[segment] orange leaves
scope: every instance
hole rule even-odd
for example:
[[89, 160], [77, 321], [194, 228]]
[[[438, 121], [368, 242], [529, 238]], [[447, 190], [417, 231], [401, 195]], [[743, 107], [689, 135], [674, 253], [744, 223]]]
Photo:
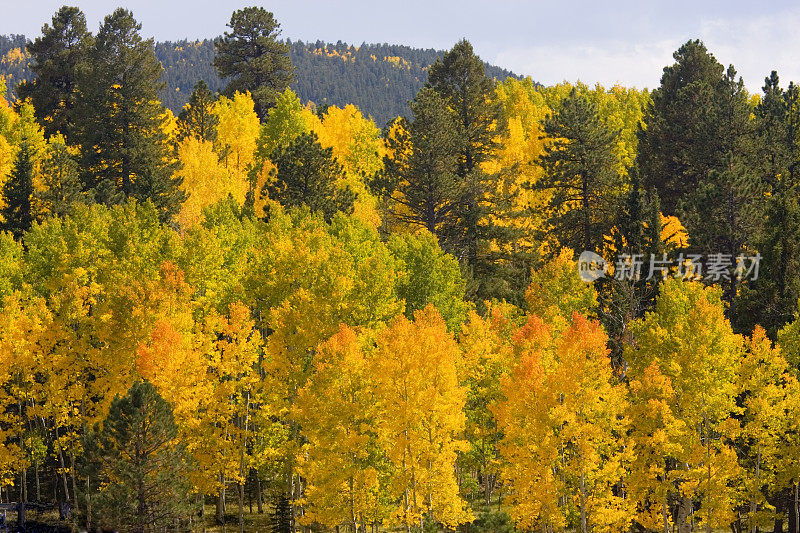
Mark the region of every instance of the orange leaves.
[[519, 526], [526, 528], [550, 527], [559, 528], [567, 524], [568, 508], [561, 503], [566, 498], [587, 515], [589, 527], [605, 531], [617, 529], [627, 524], [629, 513], [624, 502], [611, 490], [623, 472], [623, 440], [626, 424], [622, 414], [626, 406], [625, 391], [613, 374], [606, 344], [607, 338], [599, 323], [574, 312], [566, 328], [561, 314], [554, 314], [555, 327], [532, 315], [512, 338], [519, 360], [507, 378], [501, 380], [504, 398], [493, 408], [504, 436], [500, 449], [505, 459], [504, 474], [512, 489], [512, 515]]
[[177, 363], [184, 358], [176, 356], [183, 343], [182, 335], [173, 328], [169, 322], [163, 319], [156, 322], [154, 329], [150, 336], [150, 345], [140, 345], [137, 354], [137, 370], [140, 375], [151, 382], [159, 375], [174, 375]]

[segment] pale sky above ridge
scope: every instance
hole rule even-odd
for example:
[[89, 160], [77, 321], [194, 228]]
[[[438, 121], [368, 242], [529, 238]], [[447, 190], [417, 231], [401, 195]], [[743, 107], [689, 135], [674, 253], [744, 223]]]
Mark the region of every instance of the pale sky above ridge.
[[[658, 85], [663, 66], [672, 63], [671, 53], [689, 38], [701, 38], [724, 65], [734, 64], [750, 90], [759, 93], [764, 77], [776, 68], [784, 82], [800, 80], [800, 4], [793, 2], [691, 1], [655, 2], [622, 0], [617, 2], [496, 0], [438, 1], [409, 0], [388, 2], [361, 0], [300, 2], [286, 0], [233, 2], [202, 0], [128, 0], [124, 2], [77, 0], [69, 4], [77, 5], [86, 13], [91, 31], [96, 31], [103, 17], [119, 5], [131, 9], [142, 25], [142, 34], [161, 40], [213, 37], [224, 32], [232, 10], [247, 5], [260, 5], [274, 12], [282, 27], [283, 37], [308, 41], [383, 42], [444, 50], [463, 37], [470, 39], [479, 55], [489, 62], [549, 85], [564, 80], [611, 85], [615, 83], [652, 88]], [[0, 0], [0, 34], [21, 33], [34, 38], [64, 1], [38, 0]]]

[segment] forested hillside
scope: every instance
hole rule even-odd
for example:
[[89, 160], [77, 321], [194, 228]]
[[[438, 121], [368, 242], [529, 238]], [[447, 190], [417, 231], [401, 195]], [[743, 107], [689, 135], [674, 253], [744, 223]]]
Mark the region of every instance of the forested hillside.
[[[430, 49], [418, 49], [403, 45], [367, 44], [356, 46], [339, 42], [335, 44], [320, 42], [310, 43], [288, 41], [291, 61], [295, 68], [296, 81], [291, 85], [303, 102], [311, 101], [320, 106], [333, 105], [340, 106], [354, 104], [367, 116], [371, 116], [381, 127], [392, 118], [408, 113], [408, 103], [426, 81], [428, 68], [443, 52]], [[195, 83], [203, 79], [212, 91], [217, 91], [225, 85], [213, 67], [214, 48], [212, 39], [198, 41], [155, 42], [155, 54], [163, 66], [165, 87], [159, 94], [164, 105], [177, 114], [188, 100]], [[10, 76], [7, 84], [10, 92], [21, 81], [33, 76], [27, 67], [27, 56], [24, 52], [25, 37], [21, 35], [0, 36], [0, 76]], [[504, 69], [486, 64], [486, 74], [501, 81], [514, 74]]]

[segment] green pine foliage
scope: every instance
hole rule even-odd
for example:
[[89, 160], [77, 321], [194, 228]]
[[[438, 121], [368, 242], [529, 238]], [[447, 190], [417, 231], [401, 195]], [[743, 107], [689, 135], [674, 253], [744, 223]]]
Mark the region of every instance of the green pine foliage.
[[394, 135], [387, 131], [387, 147], [396, 157], [385, 157], [385, 171], [373, 181], [373, 189], [384, 196], [390, 203], [399, 204], [390, 208], [395, 217], [403, 222], [421, 226], [438, 237], [449, 250], [454, 251], [456, 243], [447, 240], [447, 224], [452, 220], [461, 195], [462, 182], [457, 175], [461, 148], [456, 117], [445, 100], [435, 91], [429, 88], [422, 88], [410, 105], [414, 120], [399, 119]]
[[278, 95], [284, 91], [294, 79], [293, 68], [289, 55], [289, 45], [278, 40], [280, 26], [271, 13], [260, 7], [247, 7], [233, 12], [228, 26], [231, 30], [215, 41], [216, 53], [213, 63], [220, 77], [229, 81], [223, 91], [230, 96], [236, 92], [250, 92], [255, 103], [255, 111], [263, 120], [268, 110], [274, 103]]
[[[364, 43], [359, 46], [344, 43], [308, 42], [288, 40], [290, 58], [294, 68], [295, 78], [291, 86], [303, 102], [311, 101], [323, 108], [328, 105], [344, 106], [353, 103], [367, 116], [371, 116], [379, 126], [399, 116], [409, 115], [408, 103], [426, 82], [428, 69], [444, 52], [431, 49], [420, 49], [402, 45]], [[155, 42], [155, 52], [164, 69], [162, 79], [166, 85], [159, 92], [159, 97], [164, 106], [178, 115], [189, 99], [198, 80], [204, 80], [213, 94], [222, 90], [226, 84], [218, 75], [213, 65], [215, 51], [213, 39]], [[14, 87], [23, 79], [33, 79], [33, 74], [26, 70], [12, 70], [12, 65], [0, 65], [0, 75], [11, 76], [8, 86], [8, 96], [14, 95]], [[0, 55], [11, 49], [25, 46], [26, 39], [23, 35], [0, 36]], [[485, 63], [487, 77], [501, 81], [509, 77], [518, 77], [510, 71]]]
[[134, 18], [131, 12], [121, 8], [105, 18], [78, 78], [80, 96], [76, 105], [76, 136], [81, 148], [81, 174], [85, 189], [93, 191], [96, 200], [109, 205], [120, 203], [131, 197], [143, 202], [149, 200], [158, 208], [162, 221], [169, 221], [178, 211], [185, 194], [180, 188], [180, 179], [174, 175], [175, 165], [168, 156], [170, 151], [162, 125], [166, 118], [157, 94], [162, 69], [153, 52], [153, 40], [144, 40], [139, 33], [141, 26]]
[[542, 186], [553, 191], [550, 209], [548, 228], [562, 244], [579, 251], [585, 250], [600, 251], [604, 235], [608, 235], [616, 219], [619, 196], [624, 189], [623, 180], [616, 170], [613, 149], [617, 134], [606, 127], [600, 119], [596, 105], [584, 95], [573, 89], [556, 113], [547, 118], [544, 123], [544, 131], [556, 141], [547, 147], [541, 161], [545, 175]]
[[31, 57], [30, 69], [35, 78], [24, 82], [16, 89], [20, 99], [30, 98], [39, 120], [48, 136], [61, 132], [69, 139], [74, 121], [72, 114], [76, 104], [78, 71], [91, 45], [91, 36], [87, 30], [85, 16], [77, 7], [63, 6], [55, 14], [50, 25], [45, 24], [42, 30], [42, 35], [27, 45], [27, 50]]
[[11, 174], [5, 184], [2, 191], [5, 204], [0, 212], [2, 219], [2, 229], [11, 233], [19, 240], [25, 232], [30, 229], [33, 222], [32, 207], [31, 202], [33, 194], [33, 174], [34, 170], [30, 145], [24, 141], [18, 151]]
[[212, 142], [216, 140], [217, 134], [216, 130], [219, 120], [218, 116], [213, 113], [213, 106], [216, 99], [206, 83], [201, 79], [195, 86], [187, 105], [183, 108], [178, 117], [179, 136], [183, 138], [189, 136], [193, 136], [201, 140]]
[[344, 170], [334, 157], [331, 148], [322, 148], [315, 133], [301, 135], [291, 142], [287, 147], [274, 152], [271, 158], [275, 166], [274, 178], [265, 183], [262, 194], [288, 208], [305, 205], [313, 212], [321, 213], [326, 220], [330, 221], [336, 212], [341, 211], [347, 213], [352, 213], [355, 194], [347, 187], [339, 187], [344, 177]]
[[190, 485], [186, 477], [185, 451], [178, 441], [178, 430], [170, 404], [160, 396], [155, 387], [147, 382], [136, 382], [126, 395], [113, 401], [101, 429], [97, 430], [97, 440], [94, 451], [99, 465], [99, 478], [101, 489], [95, 504], [103, 517], [113, 523], [102, 524], [119, 530], [144, 532], [174, 526], [176, 518], [184, 516]]

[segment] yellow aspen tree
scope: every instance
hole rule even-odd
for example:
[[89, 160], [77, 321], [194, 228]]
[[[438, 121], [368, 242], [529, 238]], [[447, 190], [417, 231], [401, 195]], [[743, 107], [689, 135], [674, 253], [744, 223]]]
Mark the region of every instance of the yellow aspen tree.
[[572, 323], [559, 340], [556, 352], [557, 365], [551, 377], [551, 393], [558, 399], [551, 413], [552, 423], [556, 429], [561, 453], [560, 464], [564, 474], [569, 497], [574, 501], [579, 513], [580, 532], [599, 531], [607, 532], [627, 529], [630, 521], [629, 504], [620, 493], [627, 459], [624, 453], [627, 424], [624, 413], [627, 403], [625, 389], [613, 374], [606, 335], [597, 321], [591, 321], [576, 312], [573, 316]]
[[508, 121], [508, 126], [494, 157], [482, 165], [486, 173], [498, 175], [497, 188], [492, 193], [505, 200], [507, 208], [498, 213], [496, 223], [505, 226], [515, 227], [521, 229], [519, 241], [511, 244], [519, 251], [538, 251], [545, 254], [554, 243], [540, 242], [539, 234], [545, 229], [544, 211], [550, 200], [551, 191], [537, 186], [544, 172], [538, 160], [545, 150], [545, 136], [542, 130], [542, 121], [550, 111], [541, 93], [536, 90], [530, 79], [518, 80], [509, 78], [498, 84], [496, 91]]
[[382, 496], [379, 482], [382, 452], [375, 436], [376, 409], [370, 392], [372, 388], [367, 355], [361, 350], [363, 341], [352, 328], [342, 325], [336, 334], [318, 348], [313, 376], [300, 392], [293, 408], [305, 441], [298, 458], [299, 472], [306, 480], [305, 494], [301, 502], [306, 508], [300, 523], [307, 525], [318, 523], [330, 528], [342, 526], [351, 528], [355, 531], [362, 530], [378, 516], [383, 515], [381, 502]]
[[426, 517], [451, 529], [472, 519], [470, 511], [460, 496], [454, 470], [457, 454], [465, 445], [458, 438], [464, 427], [464, 413], [465, 389], [458, 384], [456, 371], [459, 348], [439, 314], [432, 305], [416, 313], [413, 322], [402, 316], [395, 318], [387, 328], [378, 334], [373, 359], [374, 392], [379, 411], [378, 432], [382, 445], [393, 468], [389, 489], [398, 506], [394, 514], [394, 522], [409, 530], [416, 526], [422, 527]]
[[[677, 455], [670, 456], [670, 476], [677, 501], [675, 526], [682, 532], [688, 530], [692, 499], [701, 500], [701, 510], [692, 518], [708, 531], [729, 525], [734, 519], [734, 508], [737, 500], [732, 481], [739, 476], [739, 468], [732, 442], [738, 424], [732, 416], [739, 412], [736, 404], [737, 384], [737, 367], [743, 348], [742, 339], [733, 332], [725, 316], [720, 289], [705, 286], [697, 282], [685, 282], [675, 279], [668, 279], [663, 282], [654, 310], [632, 325], [633, 345], [626, 350], [626, 359], [630, 364], [630, 378], [637, 381], [649, 366], [655, 363], [660, 373], [669, 379], [673, 393], [667, 400], [670, 409], [683, 430], [671, 450]], [[650, 474], [646, 472], [634, 472], [632, 476]]]
[[[505, 399], [498, 404], [497, 415], [505, 436], [501, 447], [506, 464], [504, 471], [512, 489], [512, 515], [520, 527], [563, 529], [570, 524], [583, 531], [614, 531], [627, 528], [630, 517], [629, 504], [619, 495], [625, 467], [624, 440], [627, 428], [623, 414], [626, 406], [626, 392], [612, 372], [606, 336], [597, 321], [590, 321], [576, 312], [569, 327], [562, 330], [552, 328], [534, 315], [515, 336], [515, 344], [521, 359], [504, 384]], [[578, 523], [569, 522], [574, 510]]]
[[530, 284], [525, 293], [525, 299], [528, 314], [540, 317], [544, 322], [558, 330], [568, 326], [574, 312], [578, 312], [589, 317], [597, 305], [597, 294], [592, 284], [584, 282], [579, 276], [577, 263], [573, 258], [573, 251], [564, 247], [558, 255], [537, 270], [531, 272]]
[[463, 355], [459, 360], [458, 374], [460, 383], [467, 388], [467, 397], [465, 405], [465, 436], [470, 445], [470, 450], [459, 457], [463, 470], [476, 472], [483, 483], [483, 501], [488, 505], [491, 501], [495, 488], [500, 485], [500, 461], [498, 446], [501, 435], [492, 406], [503, 397], [501, 382], [509, 373], [513, 365], [514, 356], [510, 340], [515, 308], [507, 304], [498, 304], [491, 305], [484, 317], [472, 310], [464, 324], [458, 339]]
[[514, 336], [516, 363], [508, 376], [501, 381], [503, 397], [493, 409], [503, 436], [500, 447], [503, 464], [502, 470], [505, 484], [509, 487], [507, 501], [511, 504], [510, 513], [518, 529], [526, 530], [559, 531], [564, 529], [567, 524], [561, 501], [564, 491], [564, 481], [558, 474], [559, 446], [551, 425], [550, 414], [556, 403], [556, 397], [548, 391], [547, 372], [552, 368], [555, 358], [555, 345], [550, 328], [538, 317], [530, 315], [527, 322]]
[[242, 181], [246, 181], [248, 167], [253, 161], [260, 129], [260, 123], [257, 115], [254, 110], [254, 102], [249, 93], [237, 93], [230, 98], [222, 96], [215, 102], [213, 112], [218, 119], [216, 144], [218, 157], [226, 169]]
[[355, 106], [348, 105], [343, 108], [332, 106], [327, 109], [318, 125], [312, 123], [311, 129], [318, 134], [320, 145], [333, 148], [333, 155], [345, 170], [345, 178], [342, 187], [347, 186], [357, 194], [354, 206], [354, 216], [373, 227], [380, 225], [380, 219], [377, 209], [377, 200], [367, 189], [366, 180], [373, 176], [383, 168], [384, 147], [380, 130], [372, 120], [365, 118]]
[[776, 516], [776, 510], [770, 502], [773, 490], [777, 489], [777, 478], [785, 469], [783, 464], [783, 443], [791, 432], [789, 421], [795, 406], [791, 394], [796, 385], [796, 381], [778, 348], [773, 347], [763, 328], [757, 326], [751, 338], [747, 339], [747, 350], [741, 359], [739, 369], [739, 391], [743, 408], [737, 440], [742, 468], [742, 490], [747, 509], [746, 522], [748, 531], [754, 533], [759, 529], [763, 530], [772, 525]]
[[177, 145], [177, 154], [181, 164], [178, 174], [182, 179], [182, 188], [187, 194], [187, 199], [182, 205], [177, 220], [179, 225], [184, 231], [195, 225], [201, 220], [203, 209], [230, 195], [240, 204], [244, 203], [248, 188], [248, 182], [235, 172], [231, 172], [220, 162], [211, 142], [200, 139], [194, 136], [187, 136]]
[[681, 437], [687, 432], [686, 424], [672, 412], [672, 399], [676, 396], [670, 379], [662, 374], [657, 363], [653, 362], [636, 374], [629, 384], [630, 398], [627, 414], [630, 424], [630, 442], [632, 458], [627, 483], [628, 495], [637, 505], [634, 520], [649, 530], [660, 530], [664, 533], [672, 532], [671, 507], [670, 498], [675, 495], [674, 458], [684, 456]]
[[[42, 299], [28, 294], [15, 292], [5, 298], [0, 307], [0, 404], [2, 408], [0, 436], [0, 483], [7, 485], [14, 483], [16, 475], [24, 487], [27, 471], [32, 461], [29, 429], [31, 421], [42, 415], [41, 404], [49, 400], [41, 394], [39, 384], [48, 370], [46, 350], [49, 344], [47, 331], [52, 318]], [[27, 497], [20, 491], [20, 497]]]

